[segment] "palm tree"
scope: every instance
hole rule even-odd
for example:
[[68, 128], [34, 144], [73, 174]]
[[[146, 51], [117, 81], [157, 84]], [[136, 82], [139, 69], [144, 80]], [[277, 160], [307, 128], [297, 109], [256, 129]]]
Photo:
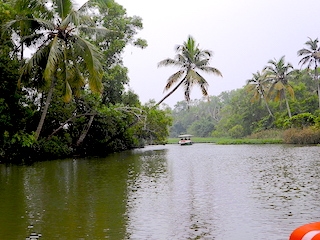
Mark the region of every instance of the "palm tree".
[[267, 83], [267, 79], [265, 74], [261, 74], [258, 70], [255, 74], [254, 72], [253, 75], [251, 79], [247, 80], [248, 88], [249, 86], [249, 91], [254, 91], [254, 95], [251, 100], [252, 102], [255, 101], [259, 101], [262, 99], [264, 102], [269, 113], [269, 115], [273, 117], [273, 115], [269, 107], [267, 100], [266, 94], [268, 91], [266, 84]]
[[309, 40], [304, 44], [309, 48], [305, 48], [301, 49], [297, 52], [298, 56], [302, 56], [301, 61], [300, 59], [299, 64], [303, 65], [307, 64], [307, 68], [309, 69], [313, 64], [314, 68], [314, 79], [317, 83], [318, 94], [319, 108], [320, 110], [320, 85], [318, 77], [318, 72], [317, 67], [318, 69], [318, 64], [320, 61], [320, 46], [317, 45], [319, 41], [317, 37], [314, 41], [309, 36]]
[[278, 62], [275, 58], [274, 60], [269, 60], [268, 63], [269, 65], [264, 68], [263, 71], [266, 71], [266, 75], [268, 79], [271, 83], [271, 85], [268, 96], [269, 95], [274, 93], [274, 99], [277, 101], [285, 100], [286, 105], [289, 117], [291, 118], [292, 117], [286, 93], [287, 91], [294, 99], [294, 92], [292, 86], [288, 83], [290, 75], [294, 72], [293, 70], [293, 66], [289, 63], [285, 63], [285, 56], [282, 56]]
[[168, 58], [159, 62], [157, 67], [166, 66], [175, 66], [180, 67], [180, 70], [169, 77], [164, 91], [169, 90], [174, 84], [179, 83], [162, 99], [155, 105], [159, 105], [177, 89], [183, 84], [185, 100], [189, 103], [190, 101], [190, 93], [191, 89], [195, 84], [199, 86], [201, 90], [204, 97], [208, 97], [208, 91], [207, 93], [208, 84], [206, 80], [196, 70], [201, 70], [206, 73], [211, 73], [222, 77], [221, 72], [217, 69], [209, 66], [209, 62], [212, 55], [212, 52], [208, 50], [200, 50], [193, 37], [189, 36], [187, 41], [182, 44], [184, 45], [177, 45], [176, 50], [177, 54], [174, 59]]
[[13, 52], [20, 55], [20, 60], [23, 64], [24, 53], [25, 47], [30, 48], [37, 39], [40, 35], [34, 34], [36, 31], [41, 29], [40, 24], [36, 21], [30, 21], [30, 19], [34, 19], [38, 17], [37, 13], [41, 14], [41, 18], [48, 18], [52, 17], [52, 12], [46, 7], [45, 0], [12, 0], [13, 9], [17, 12], [16, 19], [26, 19], [22, 21], [13, 21], [13, 24], [11, 26], [14, 30], [20, 36], [16, 40], [16, 47]]
[[[92, 92], [97, 93], [102, 93], [102, 85], [101, 81], [103, 70], [101, 62], [102, 56], [100, 52], [94, 45], [90, 43], [90, 37], [96, 40], [108, 33], [107, 29], [100, 27], [98, 28], [92, 17], [88, 14], [87, 10], [94, 5], [94, 1], [88, 1], [76, 11], [71, 0], [52, 0], [52, 11], [51, 18], [45, 17], [41, 19], [41, 13], [36, 16], [37, 12], [31, 17], [27, 16], [18, 18], [7, 23], [5, 27], [12, 30], [13, 34], [17, 32], [18, 27], [26, 23], [34, 22], [37, 27], [32, 35], [22, 36], [20, 43], [32, 39], [37, 41], [32, 42], [37, 48], [37, 50], [22, 68], [22, 72], [19, 82], [25, 80], [29, 81], [37, 76], [40, 83], [43, 79], [45, 89], [42, 95], [46, 95], [46, 101], [42, 110], [42, 114], [35, 134], [35, 139], [37, 140], [41, 131], [56, 83], [63, 83], [64, 95], [63, 99], [67, 102], [71, 100], [72, 94], [79, 94], [81, 88], [88, 84]], [[26, 0], [19, 0], [22, 2]]]

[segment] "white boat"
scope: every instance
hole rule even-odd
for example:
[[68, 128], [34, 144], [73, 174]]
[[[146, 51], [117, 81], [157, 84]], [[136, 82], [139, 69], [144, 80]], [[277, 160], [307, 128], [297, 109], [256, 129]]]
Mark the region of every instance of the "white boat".
[[181, 145], [192, 145], [193, 143], [191, 139], [191, 137], [194, 135], [187, 134], [183, 134], [185, 135], [180, 135], [178, 136], [180, 139], [178, 143]]

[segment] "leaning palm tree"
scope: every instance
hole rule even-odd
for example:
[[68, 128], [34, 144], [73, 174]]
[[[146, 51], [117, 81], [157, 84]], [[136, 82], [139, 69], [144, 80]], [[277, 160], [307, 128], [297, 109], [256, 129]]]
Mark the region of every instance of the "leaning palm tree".
[[269, 113], [269, 115], [273, 117], [273, 115], [267, 101], [267, 96], [266, 96], [268, 91], [266, 74], [263, 74], [258, 71], [255, 74], [254, 72], [252, 78], [247, 80], [248, 89], [250, 92], [254, 92], [254, 94], [251, 100], [251, 102], [263, 100]]
[[[20, 81], [25, 80], [29, 81], [37, 77], [39, 81], [44, 83], [45, 90], [42, 95], [46, 96], [46, 101], [43, 107], [41, 117], [35, 135], [35, 139], [37, 140], [41, 131], [56, 83], [63, 83], [64, 95], [64, 101], [70, 101], [72, 94], [79, 94], [81, 88], [88, 84], [92, 92], [98, 93], [102, 93], [102, 85], [101, 81], [103, 70], [101, 62], [102, 56], [100, 52], [94, 45], [90, 43], [90, 38], [98, 39], [108, 33], [107, 29], [97, 26], [93, 18], [87, 10], [91, 7], [97, 6], [93, 0], [87, 2], [77, 10], [73, 7], [72, 0], [52, 0], [52, 5], [50, 9], [53, 11], [51, 18], [41, 18], [41, 13], [37, 14], [37, 11], [32, 17], [26, 16], [22, 19], [21, 17], [6, 24], [5, 27], [12, 30], [13, 34], [17, 33], [18, 26], [26, 22], [35, 22], [37, 27], [32, 35], [25, 36], [21, 36], [21, 42], [33, 39], [33, 45], [38, 49], [22, 68]], [[98, 2], [103, 5], [103, 0]]]
[[274, 98], [277, 102], [278, 101], [284, 100], [285, 101], [289, 117], [292, 117], [290, 108], [286, 93], [287, 91], [290, 95], [290, 96], [294, 98], [294, 92], [292, 86], [288, 83], [290, 75], [294, 72], [293, 70], [293, 66], [289, 63], [285, 63], [285, 56], [283, 56], [277, 61], [276, 59], [267, 61], [269, 65], [265, 67], [263, 71], [266, 71], [266, 75], [268, 79], [271, 83], [271, 85], [268, 96], [274, 94]]
[[302, 56], [301, 61], [300, 59], [299, 64], [303, 65], [307, 64], [307, 66], [308, 70], [311, 66], [314, 66], [314, 79], [317, 83], [318, 94], [319, 110], [320, 108], [320, 83], [318, 77], [318, 71], [317, 69], [320, 62], [320, 46], [317, 45], [319, 41], [317, 37], [314, 41], [310, 37], [309, 40], [304, 44], [309, 48], [305, 48], [301, 49], [297, 52], [298, 56]]
[[185, 100], [189, 103], [190, 101], [190, 92], [193, 85], [198, 85], [200, 88], [204, 97], [208, 97], [208, 91], [207, 93], [208, 83], [204, 77], [199, 74], [196, 70], [201, 70], [206, 73], [211, 73], [222, 77], [221, 72], [217, 69], [209, 66], [209, 62], [212, 55], [212, 51], [199, 49], [193, 37], [189, 36], [187, 41], [182, 44], [184, 45], [177, 45], [176, 50], [177, 54], [174, 59], [168, 58], [159, 62], [157, 67], [166, 66], [176, 66], [180, 68], [180, 70], [169, 77], [164, 91], [169, 90], [173, 85], [177, 83], [177, 84], [164, 98], [159, 101], [156, 105], [160, 104], [183, 84]]

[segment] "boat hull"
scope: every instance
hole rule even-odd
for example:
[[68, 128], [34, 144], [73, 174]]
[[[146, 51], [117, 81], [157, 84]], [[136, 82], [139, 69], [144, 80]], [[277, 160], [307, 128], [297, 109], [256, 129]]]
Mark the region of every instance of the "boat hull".
[[190, 140], [180, 140], [179, 143], [181, 145], [192, 145], [192, 141]]

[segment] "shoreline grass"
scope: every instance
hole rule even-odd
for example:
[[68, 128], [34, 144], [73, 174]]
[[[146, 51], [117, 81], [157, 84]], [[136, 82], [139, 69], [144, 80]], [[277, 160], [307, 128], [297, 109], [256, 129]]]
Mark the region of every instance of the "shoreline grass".
[[[223, 145], [234, 144], [232, 145], [239, 144], [282, 144], [284, 140], [280, 139], [271, 138], [269, 139], [255, 139], [247, 138], [239, 139], [223, 138], [203, 137], [193, 137], [192, 140], [195, 143], [213, 143]], [[175, 138], [168, 138], [167, 140], [167, 144], [178, 144], [179, 139]]]

